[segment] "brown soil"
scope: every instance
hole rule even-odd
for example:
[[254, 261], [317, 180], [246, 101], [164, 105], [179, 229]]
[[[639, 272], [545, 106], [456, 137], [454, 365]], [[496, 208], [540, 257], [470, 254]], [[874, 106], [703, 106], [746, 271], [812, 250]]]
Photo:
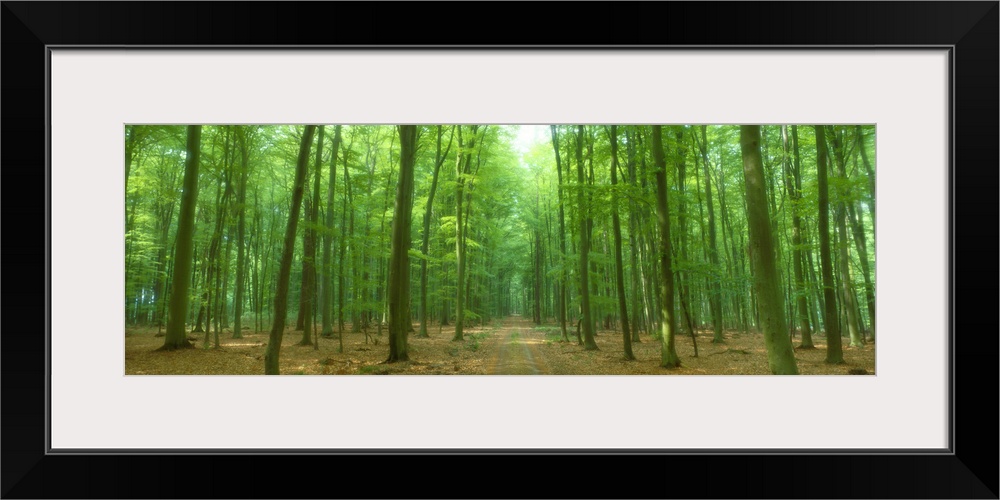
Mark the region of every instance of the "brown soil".
[[[697, 331], [699, 357], [695, 358], [690, 335], [678, 335], [675, 346], [683, 364], [679, 369], [659, 368], [660, 342], [649, 335], [642, 334], [642, 342], [632, 344], [636, 361], [624, 361], [621, 332], [599, 331], [596, 340], [600, 350], [588, 351], [576, 343], [574, 330], [570, 332], [571, 342], [562, 342], [557, 324], [534, 325], [521, 317], [510, 317], [486, 327], [466, 328], [465, 341], [453, 342], [454, 328], [431, 326], [429, 338], [408, 337], [410, 361], [390, 364], [382, 363], [388, 356], [387, 336], [348, 331], [343, 334], [344, 353], [338, 352], [338, 337], [320, 339], [319, 349], [296, 345], [303, 335], [290, 329], [285, 332], [280, 357], [281, 374], [328, 374], [347, 375], [370, 374], [520, 374], [622, 375], [627, 374], [697, 375], [763, 375], [769, 372], [762, 334], [726, 331], [726, 344], [712, 344], [712, 331]], [[165, 352], [155, 350], [163, 344], [163, 337], [155, 337], [156, 329], [130, 329], [125, 334], [125, 374], [224, 375], [262, 375], [267, 332], [243, 332], [243, 339], [234, 339], [227, 330], [220, 337], [221, 348], [202, 348], [204, 333], [194, 343], [196, 348]], [[875, 373], [875, 343], [858, 348], [844, 347], [845, 365], [825, 364], [825, 337], [814, 335], [815, 350], [795, 350], [800, 373], [809, 375]]]

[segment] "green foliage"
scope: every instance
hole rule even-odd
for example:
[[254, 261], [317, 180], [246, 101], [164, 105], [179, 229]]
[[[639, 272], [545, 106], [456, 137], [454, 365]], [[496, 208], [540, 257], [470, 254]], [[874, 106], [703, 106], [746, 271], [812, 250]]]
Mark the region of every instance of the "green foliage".
[[[588, 216], [593, 222], [589, 277], [595, 284], [590, 299], [595, 310], [616, 315], [611, 215], [619, 214], [624, 245], [624, 273], [629, 313], [637, 303], [656, 317], [654, 266], [658, 266], [655, 178], [648, 126], [618, 126], [618, 185], [610, 186], [611, 145], [606, 125], [586, 125], [583, 145], [585, 184], [576, 182], [575, 126], [559, 125], [562, 181], [560, 185], [548, 127], [532, 132], [532, 126], [480, 126], [465, 182], [465, 242], [469, 296], [464, 315], [471, 324], [499, 316], [500, 304], [529, 316], [534, 284], [533, 255], [540, 250], [543, 293], [554, 294], [556, 284], [568, 279], [567, 309], [572, 322], [579, 313], [579, 217]], [[292, 193], [296, 158], [303, 127], [290, 125], [243, 126], [205, 125], [195, 227], [195, 259], [190, 296], [195, 316], [211, 272], [224, 276], [219, 293], [228, 316], [233, 312], [236, 261], [235, 226], [238, 213], [246, 217], [246, 287], [244, 310], [247, 321], [265, 321], [273, 304], [273, 290]], [[300, 221], [295, 243], [289, 307], [297, 309], [302, 278], [303, 236], [309, 228], [332, 240], [334, 293], [344, 288], [343, 313], [346, 324], [364, 314], [380, 321], [385, 308], [388, 251], [399, 166], [399, 142], [395, 128], [384, 125], [345, 125], [340, 150], [333, 152], [330, 133], [323, 147], [320, 193], [320, 224]], [[707, 168], [702, 164], [700, 127], [683, 125], [683, 142], [677, 143], [674, 125], [664, 135], [672, 226], [677, 229], [680, 205], [686, 206], [687, 233], [674, 233], [674, 275], [689, 282], [696, 321], [708, 317], [705, 286], [718, 283], [723, 290], [727, 323], [732, 323], [737, 300], [749, 312], [750, 276], [743, 169], [737, 125], [706, 127]], [[125, 128], [126, 153], [130, 161], [125, 199], [126, 299], [129, 324], [152, 320], [167, 292], [156, 287], [169, 278], [185, 154], [184, 126], [144, 125]], [[419, 297], [420, 264], [427, 263], [429, 315], [435, 317], [446, 302], [453, 321], [455, 310], [455, 204], [457, 137], [445, 153], [453, 126], [442, 126], [441, 162], [429, 223], [427, 253], [420, 250], [424, 216], [437, 161], [437, 126], [419, 127], [409, 256], [414, 310]], [[785, 281], [792, 250], [811, 251], [818, 269], [816, 143], [812, 127], [798, 126], [802, 197], [794, 201], [785, 182], [785, 164], [793, 158], [783, 148], [780, 125], [762, 127], [761, 152], [774, 205], [772, 213]], [[874, 169], [875, 127], [862, 127], [861, 144], [855, 144], [853, 127], [838, 127], [846, 157], [846, 177], [830, 169], [830, 202], [848, 202], [858, 210], [867, 242], [874, 242], [874, 198], [859, 148], [863, 148]], [[709, 264], [706, 186], [711, 186], [719, 265]], [[240, 205], [232, 192], [242, 171], [239, 150], [244, 140], [248, 151], [246, 201]], [[803, 220], [803, 243], [795, 246], [790, 238], [792, 216]], [[333, 205], [326, 206], [330, 162], [336, 153]], [[565, 251], [559, 249], [559, 199], [565, 215]], [[687, 169], [681, 197], [676, 163], [682, 159]], [[555, 299], [549, 295], [543, 303], [548, 319], [555, 316]], [[546, 331], [546, 340], [562, 339], [558, 326]], [[332, 212], [333, 228], [326, 226], [324, 214]], [[681, 240], [688, 246], [686, 258], [678, 250]], [[852, 245], [852, 267], [861, 265]], [[213, 263], [209, 253], [215, 237], [217, 246]], [[874, 250], [869, 246], [869, 265], [874, 269]], [[574, 195], [584, 193], [582, 211]], [[860, 276], [852, 285], [863, 293]]]

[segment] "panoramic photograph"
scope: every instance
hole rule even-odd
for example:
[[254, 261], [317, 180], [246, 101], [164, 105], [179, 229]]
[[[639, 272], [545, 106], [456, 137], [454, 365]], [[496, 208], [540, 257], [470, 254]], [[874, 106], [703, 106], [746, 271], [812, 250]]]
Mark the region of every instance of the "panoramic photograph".
[[531, 124], [376, 124], [188, 125], [128, 124], [124, 128], [124, 374], [137, 375], [875, 375], [876, 126], [869, 124]]

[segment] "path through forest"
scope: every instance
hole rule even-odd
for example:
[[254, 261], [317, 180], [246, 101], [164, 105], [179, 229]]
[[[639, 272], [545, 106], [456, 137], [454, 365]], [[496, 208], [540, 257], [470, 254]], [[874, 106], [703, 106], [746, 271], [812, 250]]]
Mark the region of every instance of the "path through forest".
[[545, 342], [545, 332], [531, 328], [528, 321], [524, 318], [519, 316], [514, 316], [507, 319], [506, 324], [498, 330], [497, 334], [503, 339], [497, 351], [497, 356], [490, 374], [501, 375], [533, 375], [549, 373], [544, 358], [544, 353], [535, 347]]
[[[336, 338], [321, 338], [319, 349], [298, 345], [304, 333], [288, 327], [283, 338], [281, 373], [291, 375], [447, 375], [545, 375], [764, 375], [769, 373], [766, 350], [760, 333], [727, 330], [725, 344], [712, 344], [712, 329], [698, 330], [699, 357], [694, 357], [693, 346], [688, 335], [678, 336], [677, 350], [682, 363], [681, 368], [668, 370], [660, 367], [660, 341], [643, 332], [640, 343], [632, 344], [637, 361], [624, 361], [621, 334], [613, 330], [599, 330], [595, 339], [599, 349], [587, 351], [577, 342], [572, 331], [570, 341], [561, 341], [560, 327], [551, 321], [537, 326], [527, 317], [517, 315], [494, 320], [491, 324], [465, 328], [465, 341], [453, 342], [454, 328], [431, 327], [429, 338], [409, 337], [410, 362], [384, 364], [387, 354], [386, 335], [345, 331], [343, 352]], [[204, 333], [191, 334], [196, 348], [163, 353], [155, 350], [164, 342], [155, 328], [129, 328], [125, 338], [125, 373], [131, 375], [153, 374], [168, 375], [262, 375], [268, 332], [244, 330], [242, 339], [234, 339], [228, 330], [221, 334], [221, 348], [204, 347]], [[876, 344], [844, 349], [846, 365], [825, 364], [825, 336], [815, 336], [816, 349], [794, 351], [802, 374], [846, 375], [860, 370], [874, 375]]]

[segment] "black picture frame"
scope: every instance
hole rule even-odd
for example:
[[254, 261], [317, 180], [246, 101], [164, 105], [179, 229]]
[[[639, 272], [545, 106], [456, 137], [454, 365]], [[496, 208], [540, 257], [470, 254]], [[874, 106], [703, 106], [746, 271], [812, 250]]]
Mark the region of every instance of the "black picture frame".
[[[3, 164], [8, 181], [4, 190], [8, 235], [2, 254], [19, 269], [44, 270], [44, 276], [8, 277], [2, 345], [2, 497], [7, 498], [58, 497], [351, 497], [517, 497], [914, 498], [997, 498], [997, 324], [991, 313], [997, 299], [996, 272], [998, 157], [998, 81], [998, 1], [984, 2], [674, 2], [548, 5], [482, 2], [477, 4], [266, 2], [2, 2]], [[190, 46], [194, 47], [411, 46], [563, 46], [571, 42], [573, 46], [724, 47], [949, 47], [952, 73], [950, 247], [952, 390], [951, 445], [948, 453], [739, 453], [641, 454], [624, 450], [596, 454], [484, 450], [472, 453], [414, 452], [346, 455], [226, 453], [56, 455], [47, 453], [47, 340], [49, 317], [48, 150], [48, 54], [52, 47]], [[471, 27], [456, 27], [443, 10], [459, 10]], [[836, 425], [814, 415], [818, 431]], [[476, 490], [462, 489], [469, 480], [481, 485]]]

